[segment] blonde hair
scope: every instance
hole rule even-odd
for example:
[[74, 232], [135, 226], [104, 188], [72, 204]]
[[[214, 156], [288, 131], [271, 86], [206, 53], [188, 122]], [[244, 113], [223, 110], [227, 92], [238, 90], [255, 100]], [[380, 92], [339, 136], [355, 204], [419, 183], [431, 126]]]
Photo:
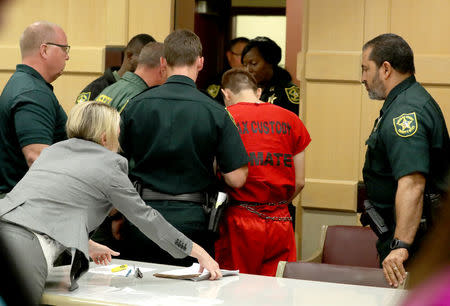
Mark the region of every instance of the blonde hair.
[[69, 114], [66, 126], [66, 130], [68, 138], [78, 138], [94, 142], [102, 145], [102, 136], [105, 134], [108, 146], [116, 147], [120, 149], [119, 142], [119, 138], [120, 116], [116, 109], [102, 102], [89, 101], [79, 103], [73, 107]]

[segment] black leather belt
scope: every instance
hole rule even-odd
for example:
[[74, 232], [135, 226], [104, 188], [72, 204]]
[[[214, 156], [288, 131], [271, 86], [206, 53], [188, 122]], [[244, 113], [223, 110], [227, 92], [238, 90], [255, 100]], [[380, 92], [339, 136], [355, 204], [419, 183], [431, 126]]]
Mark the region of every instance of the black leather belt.
[[143, 187], [141, 196], [144, 201], [157, 201], [161, 200], [170, 201], [179, 201], [192, 202], [201, 204], [205, 204], [207, 199], [205, 192], [199, 192], [182, 194], [174, 195], [163, 193], [157, 192]]

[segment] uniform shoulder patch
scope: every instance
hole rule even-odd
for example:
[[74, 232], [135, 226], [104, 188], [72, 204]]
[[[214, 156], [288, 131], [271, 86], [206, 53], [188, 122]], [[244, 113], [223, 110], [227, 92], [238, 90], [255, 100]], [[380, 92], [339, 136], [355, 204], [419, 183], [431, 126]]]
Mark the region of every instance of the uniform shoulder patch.
[[207, 91], [209, 95], [213, 98], [216, 98], [220, 90], [220, 85], [214, 84], [212, 84], [208, 86]]
[[287, 97], [290, 102], [295, 104], [299, 104], [300, 98], [300, 94], [299, 87], [295, 85], [290, 86], [292, 87], [285, 88], [285, 90]]
[[102, 94], [98, 96], [95, 101], [100, 102], [107, 103], [105, 104], [110, 104], [112, 100], [112, 98], [104, 94]]
[[266, 102], [273, 104], [274, 104], [274, 103], [277, 98], [275, 94], [276, 93], [272, 94], [269, 98], [268, 96], [268, 101]]
[[81, 92], [77, 98], [76, 101], [76, 103], [79, 103], [89, 101], [91, 94], [91, 92]]
[[397, 117], [393, 118], [393, 123], [396, 134], [401, 137], [409, 137], [415, 134], [418, 129], [418, 124], [416, 115], [415, 111], [411, 113], [404, 113]]

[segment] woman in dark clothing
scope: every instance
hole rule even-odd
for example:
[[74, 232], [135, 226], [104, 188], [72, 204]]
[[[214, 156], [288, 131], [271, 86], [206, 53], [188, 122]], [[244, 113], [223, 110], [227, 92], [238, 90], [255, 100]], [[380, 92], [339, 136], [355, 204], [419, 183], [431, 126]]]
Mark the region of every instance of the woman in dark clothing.
[[244, 66], [249, 72], [253, 74], [257, 81], [260, 88], [262, 88], [261, 101], [269, 102], [289, 110], [297, 114], [299, 113], [299, 87], [292, 83], [292, 79], [288, 71], [278, 66], [281, 59], [281, 49], [274, 41], [269, 38], [259, 36], [249, 41], [243, 51], [241, 60]]

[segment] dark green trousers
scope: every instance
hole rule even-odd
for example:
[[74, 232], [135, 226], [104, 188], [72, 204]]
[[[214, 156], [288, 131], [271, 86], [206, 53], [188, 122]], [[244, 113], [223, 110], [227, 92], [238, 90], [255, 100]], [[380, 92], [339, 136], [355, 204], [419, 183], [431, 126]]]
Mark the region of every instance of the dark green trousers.
[[[202, 206], [197, 203], [169, 201], [147, 201], [146, 204], [159, 211], [167, 221], [193, 241], [201, 246], [214, 258], [214, 238], [207, 230], [207, 219]], [[128, 222], [124, 229], [124, 244], [122, 250], [121, 257], [130, 260], [140, 261], [173, 265], [188, 266], [197, 261], [189, 256], [182, 259], [175, 259], [168, 253], [162, 249], [148, 238], [135, 226]]]

